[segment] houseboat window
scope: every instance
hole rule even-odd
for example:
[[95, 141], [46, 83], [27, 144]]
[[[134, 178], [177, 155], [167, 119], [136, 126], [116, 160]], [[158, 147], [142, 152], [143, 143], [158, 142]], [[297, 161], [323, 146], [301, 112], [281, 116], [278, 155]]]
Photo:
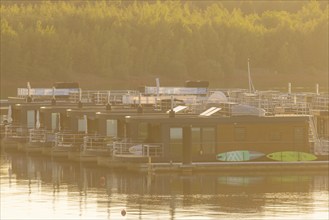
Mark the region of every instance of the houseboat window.
[[201, 145], [201, 133], [200, 128], [192, 128], [192, 154], [195, 155], [201, 154], [200, 153], [201, 148], [202, 150]]
[[203, 153], [206, 154], [211, 154], [215, 153], [216, 146], [215, 137], [215, 128], [202, 128], [202, 143]]
[[183, 143], [182, 142], [183, 132], [182, 128], [170, 128], [170, 154], [175, 157], [183, 155], [182, 154], [182, 147]]
[[85, 132], [86, 130], [86, 124], [85, 119], [82, 118], [78, 120], [78, 132]]
[[30, 128], [34, 128], [35, 126], [35, 111], [33, 110], [28, 110], [27, 113], [27, 127]]
[[138, 138], [139, 140], [143, 140], [144, 141], [148, 136], [148, 127], [147, 123], [140, 123], [138, 126]]
[[235, 127], [234, 132], [234, 137], [235, 141], [244, 141], [246, 137], [246, 131], [244, 127]]
[[107, 120], [106, 123], [106, 132], [107, 136], [117, 137], [117, 120]]
[[280, 141], [281, 139], [281, 132], [277, 131], [274, 131], [270, 133], [270, 140], [273, 141]]
[[297, 142], [303, 142], [304, 138], [304, 128], [302, 127], [295, 127], [294, 130], [294, 141]]

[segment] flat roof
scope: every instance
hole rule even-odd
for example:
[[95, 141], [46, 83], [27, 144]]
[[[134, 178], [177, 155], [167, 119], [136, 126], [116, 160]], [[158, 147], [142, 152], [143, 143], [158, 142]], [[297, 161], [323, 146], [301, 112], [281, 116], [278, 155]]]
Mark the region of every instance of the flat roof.
[[186, 123], [206, 123], [210, 124], [221, 123], [268, 123], [297, 122], [304, 121], [308, 120], [308, 116], [301, 116], [297, 115], [291, 116], [264, 116], [260, 117], [256, 116], [212, 116], [206, 117], [197, 115], [187, 114], [176, 114], [175, 117], [170, 118], [168, 114], [149, 114], [145, 115], [127, 115], [125, 118], [127, 122], [137, 123], [146, 122], [151, 123], [149, 122], [160, 123], [175, 123], [179, 122]]

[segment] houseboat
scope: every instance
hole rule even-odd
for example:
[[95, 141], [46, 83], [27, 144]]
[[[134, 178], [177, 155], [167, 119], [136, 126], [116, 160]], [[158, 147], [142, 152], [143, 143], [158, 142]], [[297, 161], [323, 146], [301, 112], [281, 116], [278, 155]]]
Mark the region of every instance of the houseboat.
[[[156, 142], [163, 145], [163, 154], [158, 161], [173, 162], [183, 161], [185, 155], [190, 162], [220, 161], [217, 155], [223, 153], [233, 151], [242, 151], [257, 152], [263, 156], [258, 158], [258, 160], [267, 160], [266, 155], [274, 152], [295, 151], [310, 153], [308, 138], [308, 117], [302, 116], [268, 116], [264, 117], [254, 116], [248, 116], [214, 117], [216, 116], [204, 117], [197, 115], [176, 115], [170, 118], [168, 114], [163, 115], [126, 116], [127, 130], [127, 136], [131, 139], [146, 145], [155, 146]], [[240, 159], [232, 157], [232, 161]], [[135, 142], [130, 145], [134, 146]]]
[[308, 164], [315, 166], [328, 166], [328, 100], [326, 95], [316, 94], [309, 94], [304, 97], [291, 94], [284, 94], [273, 91], [248, 93], [244, 90], [232, 90], [222, 91], [190, 86], [189, 88], [171, 87], [145, 87], [142, 91], [83, 91], [79, 88], [57, 97], [54, 89], [43, 96], [40, 91], [22, 90], [18, 100], [7, 107], [8, 115], [10, 111], [11, 124], [5, 126], [5, 146], [11, 143], [19, 149], [29, 152], [37, 152], [54, 157], [62, 157], [76, 161], [91, 161], [103, 166], [133, 169], [156, 167], [160, 170], [171, 170], [175, 168], [198, 166], [198, 169], [209, 169], [220, 167], [230, 169], [238, 164], [237, 169], [243, 167], [267, 164], [274, 167], [286, 165], [290, 166], [296, 163], [296, 168]]

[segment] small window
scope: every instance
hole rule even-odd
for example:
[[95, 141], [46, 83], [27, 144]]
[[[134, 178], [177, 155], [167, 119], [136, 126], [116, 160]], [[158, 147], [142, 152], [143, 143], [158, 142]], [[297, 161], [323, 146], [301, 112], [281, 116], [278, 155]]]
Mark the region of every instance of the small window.
[[235, 141], [244, 141], [246, 137], [246, 132], [245, 128], [241, 127], [236, 127], [234, 130], [234, 137]]
[[173, 140], [182, 140], [182, 135], [183, 137], [182, 132], [182, 128], [170, 128], [170, 139]]

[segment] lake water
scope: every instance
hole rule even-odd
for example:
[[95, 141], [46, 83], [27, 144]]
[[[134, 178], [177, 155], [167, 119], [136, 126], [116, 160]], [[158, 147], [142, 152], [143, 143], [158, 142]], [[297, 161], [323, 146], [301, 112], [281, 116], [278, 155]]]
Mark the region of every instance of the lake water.
[[[329, 219], [328, 212], [329, 199], [328, 188], [328, 172], [306, 172], [245, 173], [202, 173], [187, 175], [163, 173], [157, 174], [132, 173], [115, 171], [91, 165], [54, 160], [49, 157], [33, 156], [16, 153], [1, 153], [1, 206], [0, 219], [227, 219], [264, 219], [268, 220], [281, 219], [316, 219]], [[125, 209], [126, 215], [122, 215], [121, 211]]]

